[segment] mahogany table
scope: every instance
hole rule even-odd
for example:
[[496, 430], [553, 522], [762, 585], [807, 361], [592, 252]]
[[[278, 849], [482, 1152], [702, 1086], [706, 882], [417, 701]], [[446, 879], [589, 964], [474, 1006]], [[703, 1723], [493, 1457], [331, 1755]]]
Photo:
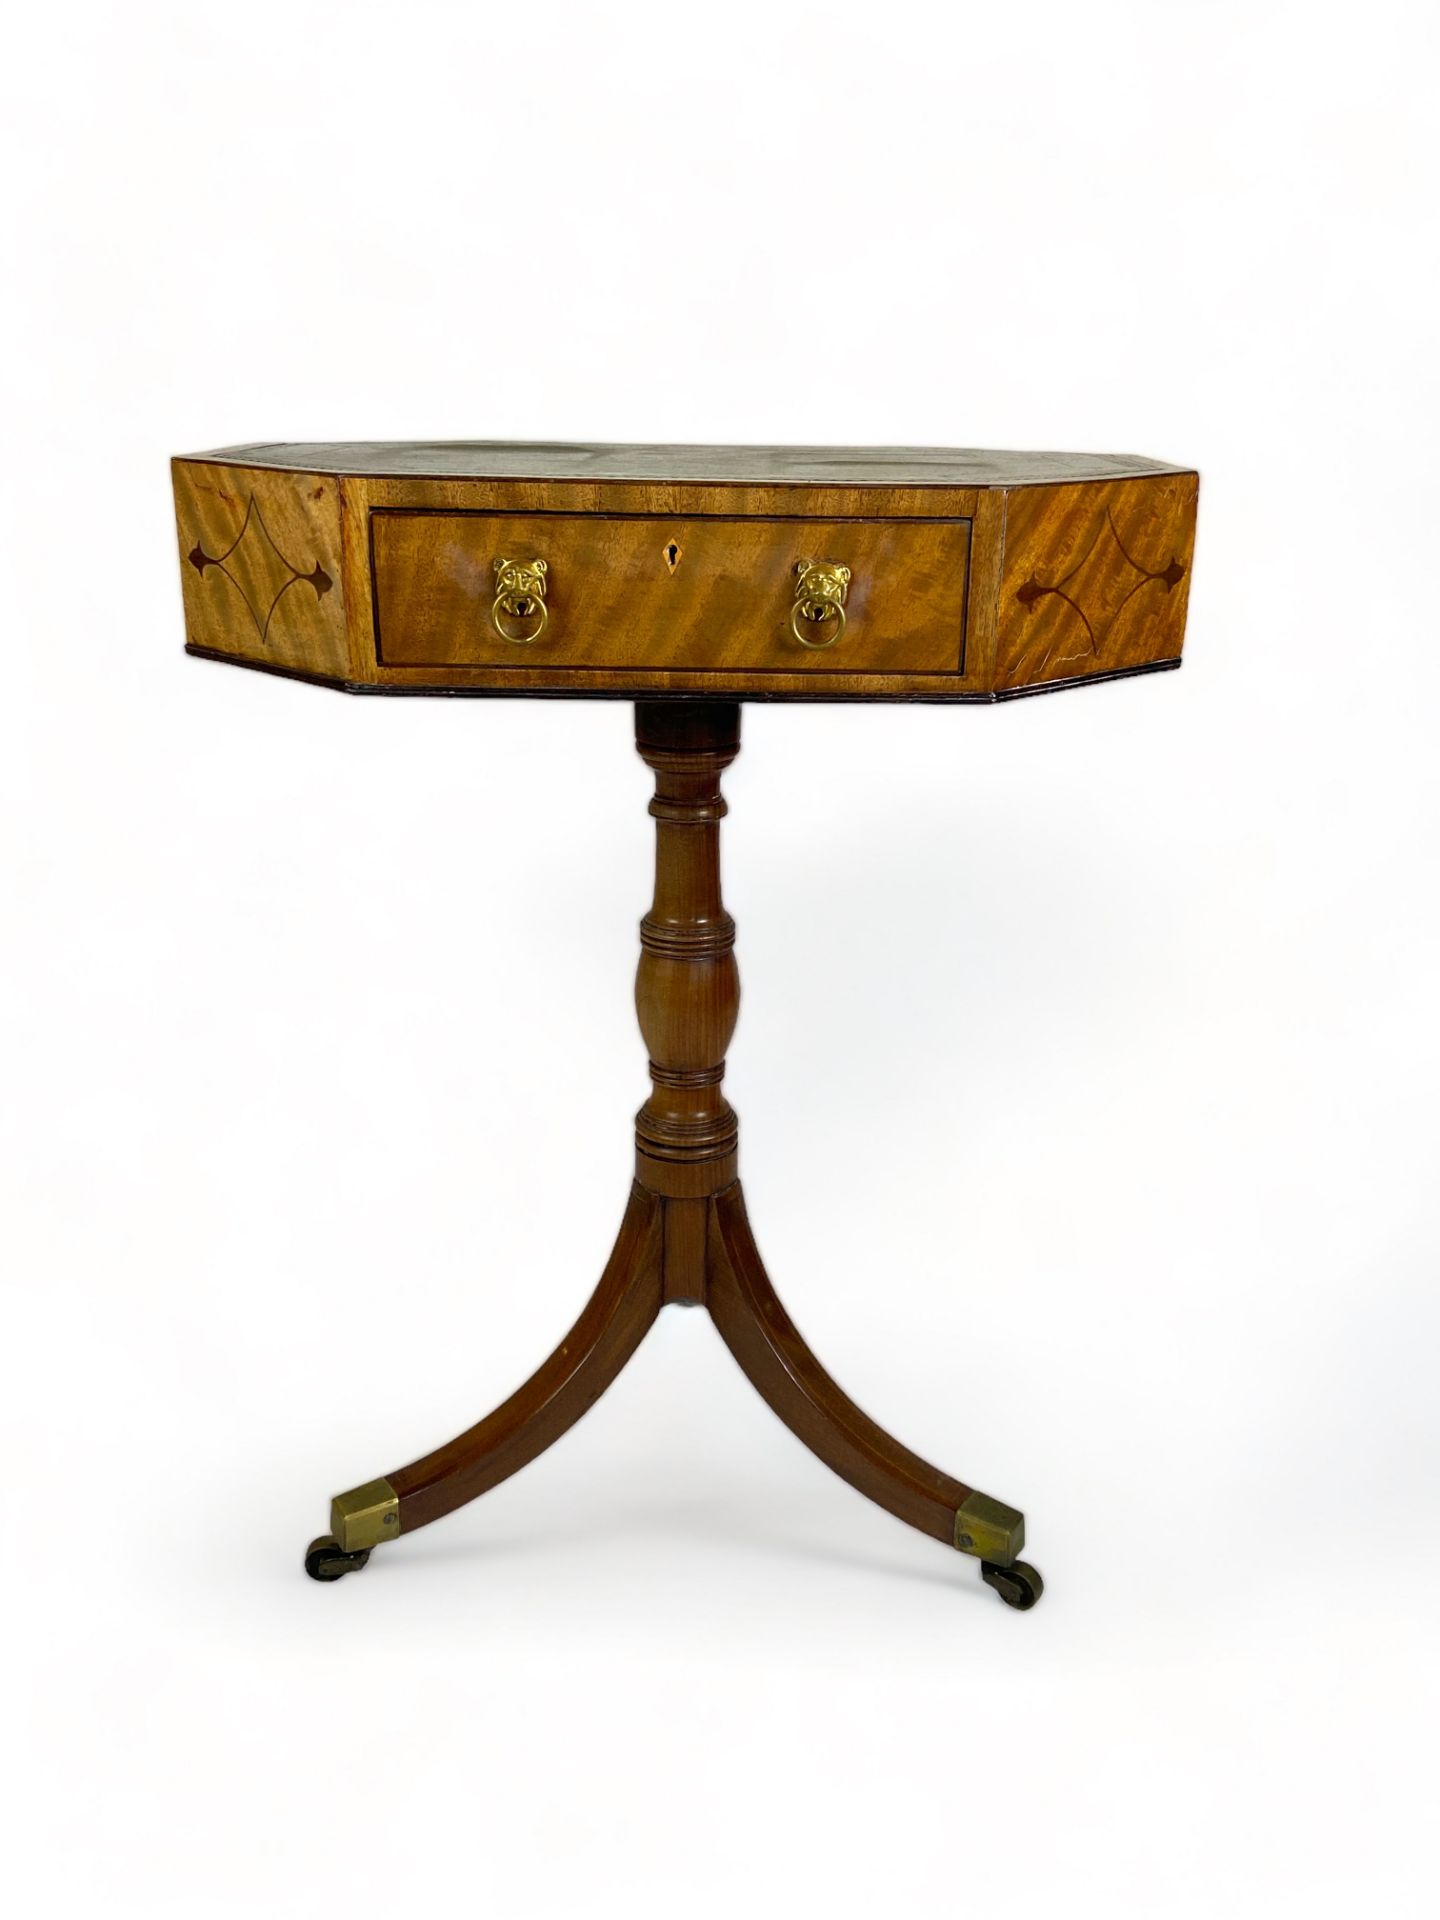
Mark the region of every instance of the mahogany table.
[[572, 1330], [535, 1374], [494, 1413], [414, 1463], [339, 1495], [304, 1565], [321, 1582], [364, 1566], [373, 1548], [449, 1514], [525, 1465], [569, 1428], [616, 1377], [666, 1303], [704, 1303], [745, 1375], [784, 1422], [837, 1474], [904, 1521], [980, 1561], [983, 1577], [1012, 1608], [1033, 1607], [1043, 1582], [1023, 1560], [1023, 1514], [921, 1460], [870, 1420], [824, 1371], [785, 1312], [758, 1256], [737, 1175], [737, 1120], [720, 1086], [739, 1004], [733, 929], [720, 892], [721, 775], [737, 753], [743, 700], [993, 701], [1180, 665], [1198, 489], [1194, 471], [1138, 457], [883, 449], [340, 443], [242, 446], [173, 462], [188, 652], [359, 693], [633, 698], [638, 750], [655, 775], [655, 901], [643, 920], [636, 997], [652, 1088], [636, 1120], [636, 1175], [610, 1263]]

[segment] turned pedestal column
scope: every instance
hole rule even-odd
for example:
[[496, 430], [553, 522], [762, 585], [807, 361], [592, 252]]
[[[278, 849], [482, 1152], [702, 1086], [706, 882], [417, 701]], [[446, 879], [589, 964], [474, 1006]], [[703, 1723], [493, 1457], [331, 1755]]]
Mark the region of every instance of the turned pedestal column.
[[648, 809], [656, 822], [655, 901], [641, 923], [636, 999], [641, 1034], [647, 1046], [652, 1090], [636, 1119], [637, 1182], [664, 1200], [664, 1299], [700, 1302], [705, 1298], [708, 1202], [737, 1179], [738, 1122], [722, 1088], [726, 1054], [740, 1007], [734, 922], [722, 904], [720, 870], [720, 822], [727, 809], [720, 787], [721, 775], [739, 751], [739, 704], [642, 703], [636, 709], [637, 749], [655, 775], [657, 789]]

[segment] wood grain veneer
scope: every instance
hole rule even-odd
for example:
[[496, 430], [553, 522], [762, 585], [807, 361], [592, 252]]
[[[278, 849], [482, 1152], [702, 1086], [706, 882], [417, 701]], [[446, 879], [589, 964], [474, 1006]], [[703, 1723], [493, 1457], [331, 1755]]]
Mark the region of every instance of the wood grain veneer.
[[[969, 520], [893, 520], [465, 513], [372, 511], [370, 524], [377, 664], [391, 669], [478, 666], [528, 674], [537, 666], [785, 672], [834, 671], [831, 649], [805, 649], [789, 624], [800, 562], [823, 558], [842, 561], [853, 571], [845, 632], [833, 650], [849, 672], [962, 671]], [[538, 643], [521, 647], [501, 637], [490, 616], [497, 556], [543, 556], [548, 564], [547, 623]]]
[[[610, 447], [468, 443], [259, 444], [175, 460], [174, 481], [189, 648], [238, 663], [309, 676], [353, 691], [644, 697], [986, 700], [1179, 664], [1199, 486], [1194, 471], [1136, 457], [906, 449]], [[833, 650], [808, 652], [789, 633], [787, 591], [796, 558], [838, 559], [852, 566], [847, 631]], [[551, 561], [550, 621], [540, 644], [509, 646], [490, 626], [494, 560], [515, 545]]]

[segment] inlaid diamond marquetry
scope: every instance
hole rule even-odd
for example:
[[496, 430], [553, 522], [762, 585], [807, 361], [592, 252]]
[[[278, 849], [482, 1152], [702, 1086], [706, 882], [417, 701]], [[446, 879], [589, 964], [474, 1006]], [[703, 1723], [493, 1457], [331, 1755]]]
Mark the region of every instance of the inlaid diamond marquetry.
[[294, 586], [303, 584], [312, 588], [318, 600], [330, 591], [334, 581], [317, 560], [307, 572], [292, 564], [270, 534], [253, 494], [249, 498], [243, 523], [231, 544], [219, 555], [211, 555], [198, 541], [186, 557], [203, 578], [207, 568], [215, 568], [242, 599], [263, 645], [268, 644], [269, 630], [279, 604]]
[[1056, 596], [1075, 617], [1060, 649], [1049, 656], [1046, 665], [1098, 657], [1112, 627], [1136, 592], [1156, 582], [1168, 593], [1186, 575], [1186, 566], [1174, 553], [1163, 569], [1147, 569], [1132, 557], [1121, 537], [1109, 508], [1082, 558], [1059, 579], [1047, 585], [1033, 572], [1016, 590], [1016, 598], [1029, 614], [1047, 596]]

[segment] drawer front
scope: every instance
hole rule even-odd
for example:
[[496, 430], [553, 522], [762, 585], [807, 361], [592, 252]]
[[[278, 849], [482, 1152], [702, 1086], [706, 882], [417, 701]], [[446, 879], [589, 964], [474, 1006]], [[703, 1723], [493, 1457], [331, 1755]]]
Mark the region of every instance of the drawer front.
[[[970, 527], [968, 519], [669, 518], [559, 513], [521, 514], [421, 510], [373, 509], [370, 521], [377, 663], [388, 668], [603, 668], [732, 672], [961, 673], [964, 669], [964, 630]], [[808, 640], [839, 638], [825, 648], [803, 645], [791, 621], [802, 567], [824, 561], [849, 568], [843, 617], [798, 624]], [[497, 561], [545, 561], [544, 625], [500, 608], [497, 621], [525, 644], [496, 630]]]

